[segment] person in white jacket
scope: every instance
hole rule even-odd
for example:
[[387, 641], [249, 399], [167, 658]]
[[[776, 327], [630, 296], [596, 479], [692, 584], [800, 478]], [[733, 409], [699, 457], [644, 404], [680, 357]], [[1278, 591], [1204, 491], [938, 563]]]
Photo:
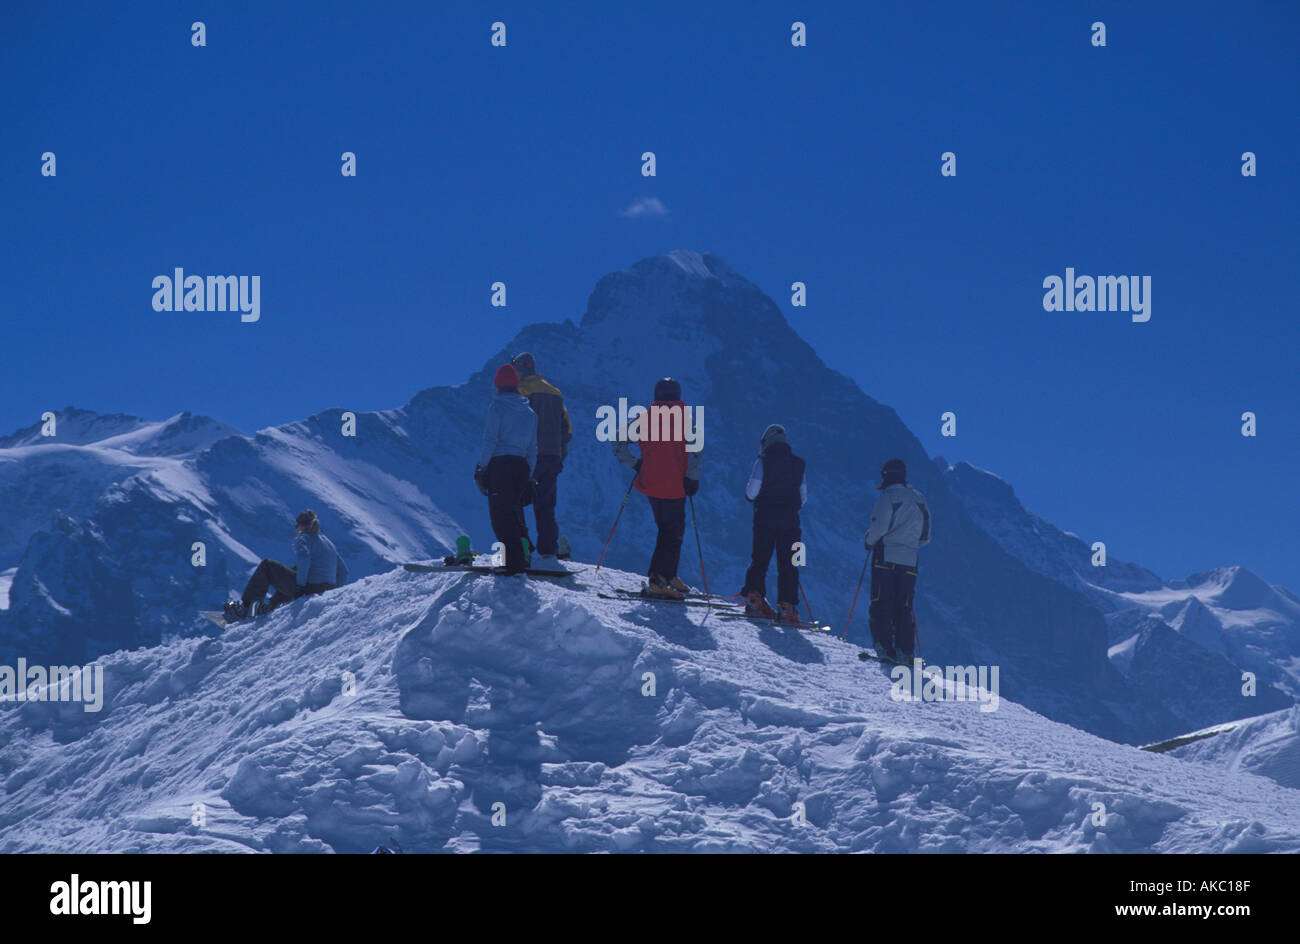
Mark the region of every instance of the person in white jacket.
[[871, 601], [869, 611], [869, 625], [877, 652], [882, 658], [910, 664], [915, 650], [916, 628], [913, 601], [918, 569], [918, 549], [927, 545], [931, 538], [931, 517], [924, 495], [906, 483], [906, 466], [901, 459], [894, 458], [885, 463], [881, 471], [880, 495], [873, 510], [869, 529], [865, 536], [865, 547], [872, 551]]
[[504, 566], [500, 571], [506, 575], [520, 574], [529, 567], [531, 546], [523, 509], [532, 500], [533, 480], [538, 456], [537, 417], [526, 399], [518, 393], [519, 377], [514, 365], [504, 364], [495, 372], [494, 383], [497, 394], [490, 405], [481, 444], [479, 459], [474, 472], [474, 481], [489, 501], [489, 516], [494, 535], [504, 548]]

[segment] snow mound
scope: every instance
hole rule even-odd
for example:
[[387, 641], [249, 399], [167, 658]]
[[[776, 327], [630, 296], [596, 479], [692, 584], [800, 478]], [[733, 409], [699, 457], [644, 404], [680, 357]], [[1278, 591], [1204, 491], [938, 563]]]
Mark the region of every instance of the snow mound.
[[[394, 838], [408, 851], [518, 851], [1231, 852], [1300, 851], [1300, 793], [1255, 776], [1142, 752], [1046, 719], [1003, 698], [997, 711], [981, 711], [975, 702], [896, 702], [880, 665], [858, 661], [856, 648], [833, 637], [718, 617], [704, 609], [597, 596], [640, 581], [624, 571], [584, 571], [565, 579], [490, 578], [467, 574], [414, 574], [398, 569], [286, 606], [258, 623], [234, 625], [217, 638], [189, 639], [103, 657], [105, 704], [98, 714], [69, 703], [0, 704], [0, 852], [127, 851], [366, 852]], [[1097, 804], [1104, 804], [1105, 824], [1093, 825]]]
[[[1182, 759], [1212, 765], [1234, 771], [1245, 771], [1269, 778], [1284, 786], [1300, 789], [1300, 705], [1226, 726], [1218, 733], [1198, 739], [1170, 753]], [[1187, 735], [1194, 738], [1209, 731]]]

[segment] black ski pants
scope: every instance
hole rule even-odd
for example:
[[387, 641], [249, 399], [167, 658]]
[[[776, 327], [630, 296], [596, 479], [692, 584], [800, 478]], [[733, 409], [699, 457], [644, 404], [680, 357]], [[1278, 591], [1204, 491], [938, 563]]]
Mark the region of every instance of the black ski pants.
[[881, 646], [898, 650], [906, 661], [911, 661], [915, 649], [916, 631], [913, 601], [917, 576], [917, 567], [884, 561], [882, 549], [878, 545], [873, 553], [869, 623], [871, 634], [878, 650]]
[[670, 582], [677, 574], [686, 519], [686, 498], [666, 499], [648, 497], [658, 532], [655, 548], [650, 562], [649, 575], [657, 574]]
[[491, 458], [486, 470], [490, 520], [495, 538], [505, 547], [505, 567], [508, 572], [516, 573], [526, 569], [522, 540], [528, 536], [523, 507], [523, 498], [529, 482], [529, 468], [526, 460], [520, 456], [502, 455]]
[[802, 538], [798, 514], [770, 515], [756, 510], [753, 523], [753, 539], [751, 564], [746, 573], [744, 595], [754, 590], [766, 598], [766, 576], [772, 555], [776, 553], [778, 578], [778, 603], [789, 603], [798, 609], [798, 571], [792, 560], [794, 553], [791, 547]]
[[[275, 592], [266, 607], [269, 610], [291, 601], [298, 596], [296, 566], [291, 567], [270, 559], [264, 559], [259, 564], [250, 578], [242, 595], [242, 600], [246, 605], [255, 602], [263, 602], [268, 588], [274, 588]], [[328, 583], [306, 584], [304, 594], [321, 593], [335, 586]]]
[[537, 551], [541, 554], [557, 555], [559, 533], [555, 513], [557, 498], [557, 480], [563, 465], [563, 459], [557, 455], [540, 455], [537, 460], [534, 476], [535, 485], [532, 505], [534, 511], [537, 535]]

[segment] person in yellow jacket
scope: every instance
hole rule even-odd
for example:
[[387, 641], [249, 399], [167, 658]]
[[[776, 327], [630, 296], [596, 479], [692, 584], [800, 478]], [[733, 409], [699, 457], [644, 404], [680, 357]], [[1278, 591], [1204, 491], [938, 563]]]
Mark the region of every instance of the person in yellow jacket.
[[572, 426], [560, 390], [549, 383], [537, 372], [534, 356], [527, 351], [514, 356], [512, 362], [520, 376], [519, 393], [526, 398], [537, 417], [538, 458], [534, 472], [533, 502], [537, 535], [537, 552], [544, 559], [555, 559], [559, 552], [559, 530], [555, 515], [557, 496], [557, 480], [567, 454], [567, 446], [572, 437]]

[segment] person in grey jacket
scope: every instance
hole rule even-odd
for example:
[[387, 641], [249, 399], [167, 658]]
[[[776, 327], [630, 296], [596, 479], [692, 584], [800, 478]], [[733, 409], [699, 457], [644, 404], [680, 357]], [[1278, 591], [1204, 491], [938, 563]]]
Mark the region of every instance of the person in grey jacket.
[[[330, 539], [321, 533], [321, 525], [315, 513], [309, 509], [301, 512], [296, 519], [296, 536], [292, 545], [297, 565], [290, 567], [271, 559], [262, 560], [252, 574], [239, 601], [228, 602], [225, 606], [225, 617], [228, 623], [266, 613], [300, 596], [322, 593], [346, 582], [348, 570]], [[268, 588], [274, 588], [275, 592], [269, 602], [264, 600]]]
[[519, 375], [512, 364], [504, 364], [498, 370], [494, 378], [497, 394], [489, 408], [474, 478], [481, 492], [488, 497], [490, 519], [494, 534], [505, 550], [504, 574], [517, 574], [527, 569], [530, 562], [530, 542], [523, 509], [530, 501], [538, 453], [537, 416], [519, 391]]
[[880, 495], [872, 512], [871, 523], [864, 540], [866, 548], [872, 551], [871, 601], [869, 611], [869, 625], [877, 652], [883, 658], [910, 664], [915, 650], [916, 628], [914, 609], [914, 594], [918, 571], [918, 549], [927, 545], [931, 538], [931, 517], [925, 497], [906, 483], [906, 466], [901, 459], [894, 458], [886, 462], [881, 471]]

